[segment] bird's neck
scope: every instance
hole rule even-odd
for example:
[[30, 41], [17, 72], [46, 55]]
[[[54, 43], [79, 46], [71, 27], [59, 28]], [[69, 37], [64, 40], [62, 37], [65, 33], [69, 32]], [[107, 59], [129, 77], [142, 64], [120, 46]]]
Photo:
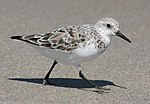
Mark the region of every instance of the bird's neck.
[[110, 44], [111, 39], [110, 38], [112, 37], [104, 35], [102, 37], [105, 44], [108, 45]]
[[111, 36], [107, 34], [108, 33], [104, 30], [99, 28], [98, 30], [97, 28], [97, 31], [102, 38], [102, 41], [107, 45], [109, 45], [111, 40]]

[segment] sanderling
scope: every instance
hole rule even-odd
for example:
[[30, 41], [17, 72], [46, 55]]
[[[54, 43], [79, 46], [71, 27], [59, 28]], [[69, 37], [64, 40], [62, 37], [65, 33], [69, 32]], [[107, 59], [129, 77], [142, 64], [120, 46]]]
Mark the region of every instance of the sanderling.
[[57, 63], [60, 62], [66, 64], [70, 64], [76, 66], [76, 67], [79, 71], [79, 75], [82, 79], [86, 81], [92, 85], [96, 88], [100, 89], [104, 89], [89, 80], [82, 74], [81, 69], [81, 63], [94, 59], [97, 57], [106, 50], [110, 43], [112, 35], [113, 36], [118, 36], [122, 38], [131, 43], [132, 42], [119, 31], [119, 24], [115, 19], [107, 17], [101, 19], [95, 24], [76, 25], [59, 28], [45, 34], [37, 34], [25, 36], [11, 36], [11, 39], [14, 39], [23, 41], [30, 44], [36, 48], [39, 53], [45, 56], [54, 60], [54, 61], [49, 71], [43, 80], [43, 85], [48, 84], [54, 84], [48, 81], [50, 74]]

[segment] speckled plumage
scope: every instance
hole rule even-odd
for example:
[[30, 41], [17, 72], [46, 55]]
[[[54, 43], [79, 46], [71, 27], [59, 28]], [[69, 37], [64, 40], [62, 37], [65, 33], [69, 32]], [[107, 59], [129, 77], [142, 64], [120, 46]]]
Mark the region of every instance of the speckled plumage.
[[115, 19], [106, 17], [107, 18], [103, 18], [96, 23], [97, 24], [76, 25], [72, 26], [68, 26], [56, 29], [48, 33], [44, 34], [37, 34], [25, 36], [12, 36], [11, 39], [14, 39], [24, 41], [31, 44], [31, 45], [35, 47], [40, 54], [49, 58], [54, 59], [54, 62], [52, 66], [47, 74], [43, 80], [43, 85], [47, 84], [53, 84], [48, 80], [49, 76], [57, 62], [62, 62], [62, 63], [75, 65], [79, 71], [79, 76], [97, 89], [101, 89], [95, 92], [101, 93], [105, 92], [102, 90], [108, 90], [110, 89], [102, 88], [86, 78], [82, 73], [80, 64], [84, 62], [89, 61], [98, 57], [101, 53], [105, 51], [108, 46], [109, 46], [111, 39], [112, 36], [118, 36], [124, 39], [129, 42], [131, 42], [128, 38], [123, 35], [119, 30], [119, 25], [117, 21]]
[[63, 27], [56, 29], [53, 30], [53, 31], [43, 34], [37, 34], [26, 36], [19, 36], [19, 40], [25, 41], [25, 42], [33, 44], [41, 54], [47, 57], [54, 59], [63, 63], [74, 64], [79, 64], [83, 62], [88, 61], [95, 58], [103, 52], [105, 51], [108, 46], [109, 45], [111, 36], [115, 35], [115, 31], [116, 33], [119, 29], [119, 25], [117, 21], [115, 19], [106, 17], [107, 18], [103, 18], [100, 20], [95, 24], [76, 25]]
[[77, 49], [80, 45], [80, 47], [83, 46], [83, 47], [86, 46], [87, 42], [89, 45], [91, 43], [88, 43], [91, 39], [93, 39], [92, 43], [95, 43], [96, 46], [94, 47], [98, 48], [102, 48], [102, 46], [101, 46], [103, 42], [101, 40], [102, 37], [99, 35], [94, 26], [95, 25], [86, 24], [88, 25], [82, 25], [78, 26], [76, 25], [72, 26], [68, 26], [56, 29], [48, 33], [40, 35], [38, 34], [31, 35], [27, 36], [23, 36], [22, 39], [25, 40], [30, 41], [28, 42], [33, 43], [35, 44], [42, 47], [46, 47], [50, 49], [55, 49], [57, 51], [70, 53], [72, 50]]

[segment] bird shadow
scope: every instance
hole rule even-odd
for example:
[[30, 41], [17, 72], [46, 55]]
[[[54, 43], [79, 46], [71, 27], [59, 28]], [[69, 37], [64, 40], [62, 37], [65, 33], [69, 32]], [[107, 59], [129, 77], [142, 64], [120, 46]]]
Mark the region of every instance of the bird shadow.
[[[55, 84], [56, 85], [51, 85], [54, 86], [60, 87], [71, 88], [80, 88], [78, 89], [83, 88], [94, 88], [94, 86], [92, 86], [88, 83], [85, 81], [81, 79], [73, 78], [49, 78], [49, 81]], [[20, 81], [32, 83], [39, 84], [43, 84], [43, 78], [7, 78], [10, 80]], [[108, 85], [122, 88], [127, 89], [126, 87], [121, 86], [117, 85], [110, 81], [104, 80], [89, 80], [100, 86], [101, 87], [107, 86]]]

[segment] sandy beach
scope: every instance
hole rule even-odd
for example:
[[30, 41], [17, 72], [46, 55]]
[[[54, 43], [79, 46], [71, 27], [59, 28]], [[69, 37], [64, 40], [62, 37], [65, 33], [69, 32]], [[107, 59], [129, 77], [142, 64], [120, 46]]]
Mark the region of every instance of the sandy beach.
[[[0, 0], [0, 80], [0, 104], [150, 104], [150, 32], [150, 0], [76, 0]], [[101, 18], [106, 16], [114, 18], [120, 23], [120, 29], [132, 42], [131, 44], [117, 37], [113, 37], [110, 47], [99, 57], [94, 60], [82, 64], [82, 70], [85, 76], [89, 79], [103, 87], [112, 89], [107, 93], [101, 94], [91, 91], [95, 89], [78, 76], [78, 70], [73, 66], [68, 66], [60, 63], [55, 67], [49, 79], [57, 85], [55, 86], [47, 85], [42, 87], [42, 81], [49, 69], [53, 61], [40, 55], [34, 48], [27, 44], [20, 42], [11, 40], [9, 37], [13, 35], [28, 35], [38, 33], [45, 33], [62, 26], [84, 24], [94, 24]]]

